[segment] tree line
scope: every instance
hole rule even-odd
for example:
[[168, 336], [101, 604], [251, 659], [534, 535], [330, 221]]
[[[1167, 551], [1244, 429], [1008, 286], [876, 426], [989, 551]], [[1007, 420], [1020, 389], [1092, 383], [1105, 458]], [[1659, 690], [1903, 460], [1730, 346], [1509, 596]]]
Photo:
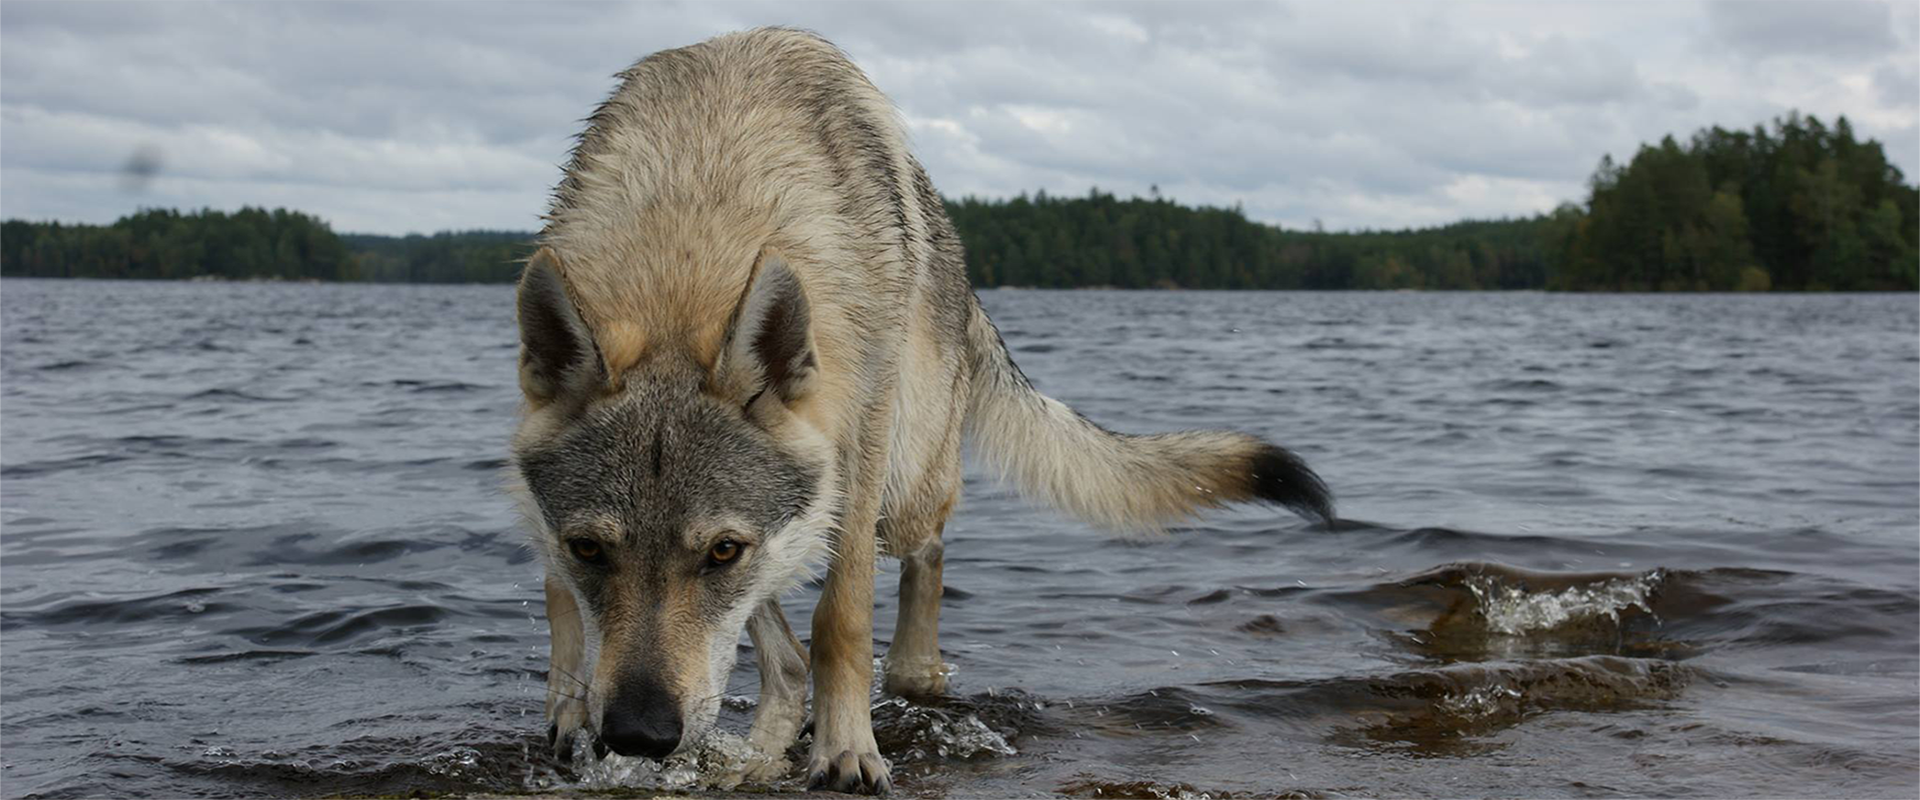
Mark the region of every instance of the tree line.
[[[1123, 199], [1095, 189], [1082, 196], [1026, 195], [1004, 200], [965, 198], [945, 202], [964, 244], [969, 277], [975, 286], [1275, 289], [1523, 289], [1660, 291], [1920, 290], [1920, 188], [1906, 184], [1878, 142], [1857, 140], [1844, 116], [1829, 127], [1813, 117], [1793, 114], [1747, 131], [1701, 130], [1683, 145], [1669, 136], [1621, 163], [1604, 156], [1591, 179], [1588, 200], [1528, 218], [1462, 222], [1417, 230], [1337, 232], [1287, 229], [1251, 221], [1240, 208], [1189, 207], [1159, 196]], [[324, 222], [299, 212], [245, 208], [238, 212], [145, 210], [106, 226], [9, 221], [0, 226], [0, 274], [11, 276], [173, 278], [199, 276], [438, 283], [512, 281], [531, 248], [532, 233], [474, 230], [405, 237], [333, 233]]]
[[967, 198], [947, 205], [965, 242], [970, 280], [977, 286], [1245, 289], [1520, 289], [1545, 287], [1551, 269], [1550, 218], [1461, 222], [1434, 228], [1394, 231], [1325, 232], [1288, 230], [1248, 220], [1240, 208], [1188, 207], [1160, 197], [1121, 199], [1094, 189], [1083, 197], [1058, 197], [1042, 192], [1002, 201]]
[[489, 283], [517, 281], [522, 261], [531, 255], [533, 234], [525, 232], [476, 230], [399, 237], [367, 234], [345, 234], [340, 237], [357, 256], [362, 279], [380, 282], [432, 283]]
[[1749, 131], [1701, 130], [1685, 145], [1668, 136], [1657, 145], [1643, 146], [1626, 165], [1604, 157], [1593, 176], [1587, 207], [1563, 212], [1571, 230], [1561, 231], [1551, 287], [1564, 289], [1701, 290], [1747, 289], [1834, 290], [1915, 289], [1920, 194], [1887, 159], [1880, 142], [1857, 140], [1844, 116], [1829, 127], [1814, 117], [1795, 114]]
[[107, 225], [69, 225], [9, 220], [0, 224], [0, 276], [174, 279], [202, 277], [337, 280], [359, 280], [358, 259], [324, 221], [302, 212], [245, 207], [231, 214], [213, 210], [184, 213], [167, 209], [145, 209]]

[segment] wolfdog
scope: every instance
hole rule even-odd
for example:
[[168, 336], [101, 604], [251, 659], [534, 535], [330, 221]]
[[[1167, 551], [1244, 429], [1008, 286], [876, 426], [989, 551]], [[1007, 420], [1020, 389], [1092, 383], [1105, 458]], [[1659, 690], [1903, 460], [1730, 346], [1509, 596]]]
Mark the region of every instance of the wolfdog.
[[[813, 34], [765, 28], [653, 54], [630, 67], [578, 139], [516, 293], [524, 412], [511, 446], [517, 494], [543, 560], [552, 649], [547, 710], [553, 744], [563, 753], [577, 731], [620, 754], [664, 759], [712, 728], [743, 627], [758, 659], [763, 691], [748, 738], [779, 774], [804, 721], [809, 672], [814, 703], [809, 785], [845, 791], [887, 792], [891, 781], [870, 727], [875, 559], [881, 551], [901, 560], [899, 624], [884, 661], [884, 690], [902, 696], [934, 696], [946, 690], [936, 632], [942, 591], [943, 527], [961, 492], [963, 440], [1026, 493], [1107, 528], [1152, 529], [1229, 501], [1269, 501], [1327, 521], [1334, 517], [1328, 489], [1296, 455], [1251, 435], [1213, 430], [1137, 436], [1109, 432], [1033, 389], [968, 285], [960, 242], [889, 101], [839, 49]], [[826, 566], [808, 649], [792, 633], [777, 601], [816, 565]]]

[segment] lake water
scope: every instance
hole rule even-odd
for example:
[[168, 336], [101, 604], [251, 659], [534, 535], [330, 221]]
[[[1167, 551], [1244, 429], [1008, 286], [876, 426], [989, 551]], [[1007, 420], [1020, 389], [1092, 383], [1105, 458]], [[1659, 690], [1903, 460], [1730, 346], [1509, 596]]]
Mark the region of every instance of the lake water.
[[[900, 794], [1016, 796], [1916, 796], [1920, 771], [1920, 315], [1914, 296], [1624, 296], [994, 291], [983, 297], [1023, 368], [1042, 389], [1120, 431], [1212, 426], [1258, 431], [1305, 454], [1338, 493], [1345, 523], [1330, 531], [1266, 509], [1224, 511], [1155, 541], [1119, 542], [973, 478], [949, 528], [943, 637], [954, 699], [922, 707], [876, 697], [876, 724]], [[703, 784], [706, 765], [559, 765], [540, 755], [546, 643], [539, 570], [500, 486], [517, 397], [510, 287], [336, 286], [9, 281], [0, 284], [0, 791], [7, 796], [286, 796]], [[723, 723], [743, 733], [757, 685], [745, 643]], [[879, 651], [892, 632], [892, 565], [880, 578]], [[812, 589], [788, 598], [803, 639]]]

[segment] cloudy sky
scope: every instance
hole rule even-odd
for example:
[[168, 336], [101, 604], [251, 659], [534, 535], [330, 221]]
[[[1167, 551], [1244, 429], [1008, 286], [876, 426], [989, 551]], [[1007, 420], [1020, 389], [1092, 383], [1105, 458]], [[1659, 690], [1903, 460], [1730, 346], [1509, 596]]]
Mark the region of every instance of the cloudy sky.
[[[1094, 185], [1125, 195], [1159, 189], [1184, 203], [1243, 204], [1249, 216], [1294, 227], [1397, 227], [1541, 211], [1578, 196], [1601, 154], [1629, 155], [1638, 143], [1715, 124], [1743, 128], [1791, 110], [1850, 117], [1860, 135], [1881, 139], [1910, 180], [1920, 173], [1920, 15], [1914, 2], [1206, 3], [597, 3], [60, 2], [9, 0], [0, 6], [0, 216], [105, 223], [140, 206], [283, 206], [315, 212], [343, 231], [395, 233], [460, 228], [533, 229], [581, 117], [613, 87], [611, 75], [644, 54], [743, 27], [778, 23], [813, 28], [842, 45], [897, 102], [937, 186], [950, 195], [1007, 196], [1033, 188], [1078, 195]], [[127, 165], [138, 160], [158, 168], [149, 181], [130, 180]]]

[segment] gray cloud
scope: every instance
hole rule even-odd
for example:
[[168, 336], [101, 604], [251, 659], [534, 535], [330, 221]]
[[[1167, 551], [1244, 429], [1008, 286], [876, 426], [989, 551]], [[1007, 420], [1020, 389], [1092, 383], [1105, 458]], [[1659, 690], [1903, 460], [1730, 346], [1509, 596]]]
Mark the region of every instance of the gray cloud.
[[1920, 103], [1920, 66], [1909, 60], [1905, 63], [1886, 64], [1874, 72], [1873, 82], [1880, 101], [1892, 108], [1913, 108]]
[[1852, 61], [1869, 59], [1892, 52], [1900, 45], [1893, 30], [1893, 11], [1890, 4], [1863, 2], [1832, 2], [1828, 0], [1716, 0], [1708, 5], [1708, 21], [1719, 41], [1748, 56], [1760, 58], [1807, 55]]
[[[11, 0], [0, 7], [0, 215], [104, 222], [142, 205], [283, 205], [317, 212], [343, 230], [394, 232], [461, 227], [533, 228], [580, 118], [613, 87], [612, 74], [646, 53], [756, 24], [791, 24], [818, 30], [844, 47], [898, 103], [923, 160], [947, 194], [1005, 196], [1024, 191], [1145, 193], [1152, 184], [1185, 202], [1242, 203], [1252, 217], [1300, 227], [1317, 218], [1334, 227], [1390, 227], [1540, 211], [1577, 196], [1600, 154], [1628, 155], [1638, 143], [1712, 124], [1744, 127], [1794, 108], [1826, 117], [1846, 113], [1862, 134], [1889, 137], [1889, 152], [1913, 174], [1916, 87], [1910, 10], [1876, 3], [1803, 6], [1568, 3], [1525, 5], [1358, 3], [797, 4], [423, 3], [60, 3]], [[121, 180], [132, 153], [159, 153], [159, 172], [144, 184]]]

